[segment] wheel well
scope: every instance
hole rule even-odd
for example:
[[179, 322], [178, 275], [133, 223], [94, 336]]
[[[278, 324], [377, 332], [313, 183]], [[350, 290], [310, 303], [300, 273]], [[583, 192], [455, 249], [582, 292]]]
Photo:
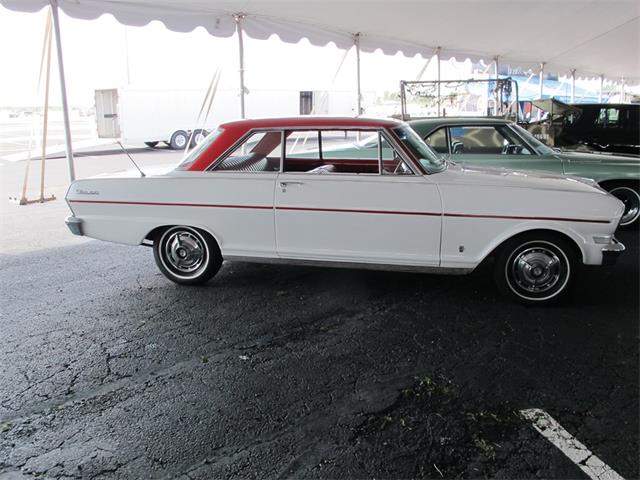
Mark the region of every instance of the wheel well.
[[165, 225], [154, 228], [153, 230], [152, 230], [145, 236], [144, 240], [148, 240], [153, 242], [158, 234], [165, 229], [171, 227], [171, 225]]
[[487, 256], [483, 262], [490, 258], [494, 258], [506, 244], [520, 237], [534, 233], [539, 233], [554, 236], [565, 240], [571, 247], [577, 258], [582, 261], [584, 257], [580, 248], [573, 238], [563, 233], [556, 230], [546, 229], [533, 229], [531, 230], [527, 230], [514, 235], [506, 239], [493, 249], [491, 253]]
[[624, 185], [628, 186], [632, 186], [636, 188], [640, 188], [640, 180], [626, 179], [617, 179], [615, 180], [606, 180], [599, 183], [600, 187], [608, 191], [612, 188]]
[[[163, 225], [156, 227], [149, 232], [144, 238], [142, 242], [143, 243], [146, 241], [154, 242], [156, 237], [163, 231], [167, 229], [179, 225]], [[199, 230], [203, 232], [211, 237], [220, 250], [220, 244], [216, 236], [206, 229], [203, 228], [185, 224], [184, 226]], [[150, 244], [146, 244], [147, 246], [152, 245]]]

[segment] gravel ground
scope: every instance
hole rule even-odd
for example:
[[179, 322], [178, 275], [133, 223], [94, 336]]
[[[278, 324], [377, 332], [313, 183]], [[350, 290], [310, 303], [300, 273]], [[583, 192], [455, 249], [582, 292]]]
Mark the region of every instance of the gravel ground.
[[619, 237], [629, 248], [616, 267], [584, 268], [572, 298], [563, 305], [547, 308], [524, 307], [499, 298], [486, 269], [461, 277], [228, 263], [208, 286], [185, 288], [170, 283], [156, 271], [150, 248], [121, 246], [91, 241], [0, 256], [0, 479], [26, 476], [102, 478], [366, 478], [426, 477], [431, 478], [587, 478], [583, 472], [516, 414], [522, 408], [542, 408], [624, 478], [638, 478], [639, 280], [638, 233], [622, 233]]

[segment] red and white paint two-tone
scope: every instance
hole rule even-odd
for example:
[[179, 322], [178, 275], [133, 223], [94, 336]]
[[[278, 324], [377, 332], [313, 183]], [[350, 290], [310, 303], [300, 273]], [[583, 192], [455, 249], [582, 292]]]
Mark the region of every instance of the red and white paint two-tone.
[[[66, 220], [73, 233], [130, 245], [153, 244], [155, 258], [161, 271], [170, 279], [183, 285], [207, 282], [226, 260], [297, 263], [347, 267], [416, 270], [437, 273], [468, 273], [489, 257], [495, 259], [495, 278], [501, 291], [523, 302], [537, 304], [555, 301], [566, 293], [581, 264], [596, 265], [612, 262], [625, 248], [613, 236], [623, 212], [623, 204], [588, 180], [523, 172], [461, 168], [436, 155], [404, 123], [391, 120], [304, 117], [283, 119], [245, 120], [221, 125], [174, 169], [161, 175], [138, 176], [134, 174], [95, 177], [72, 182], [66, 198], [73, 215]], [[345, 138], [356, 131], [359, 138], [377, 136], [377, 141], [354, 143], [351, 151], [330, 146], [328, 132], [343, 132]], [[313, 140], [312, 148], [296, 153], [302, 133]], [[357, 149], [366, 144], [370, 150]]]

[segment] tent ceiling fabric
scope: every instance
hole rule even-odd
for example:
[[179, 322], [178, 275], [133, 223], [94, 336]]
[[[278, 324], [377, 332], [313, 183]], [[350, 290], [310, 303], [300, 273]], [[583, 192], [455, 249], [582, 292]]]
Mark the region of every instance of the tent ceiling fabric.
[[[361, 50], [373, 51], [379, 48], [389, 55], [400, 51], [409, 56], [417, 54], [431, 55], [439, 45], [442, 57], [490, 61], [497, 55], [500, 63], [537, 71], [541, 62], [545, 62], [545, 71], [566, 74], [572, 69], [581, 77], [604, 75], [609, 78], [640, 79], [640, 1], [634, 0], [310, 0], [58, 0], [58, 5], [70, 16], [90, 20], [108, 12], [123, 24], [140, 26], [155, 20], [162, 21], [171, 30], [185, 32], [201, 26], [214, 36], [229, 37], [236, 31], [233, 13], [244, 13], [243, 30], [252, 38], [265, 39], [275, 33], [285, 42], [296, 42], [306, 37], [313, 45], [324, 45], [333, 41], [340, 49], [353, 46], [353, 34], [359, 31]], [[36, 11], [49, 4], [48, 0], [0, 0], [1, 5], [16, 11]]]

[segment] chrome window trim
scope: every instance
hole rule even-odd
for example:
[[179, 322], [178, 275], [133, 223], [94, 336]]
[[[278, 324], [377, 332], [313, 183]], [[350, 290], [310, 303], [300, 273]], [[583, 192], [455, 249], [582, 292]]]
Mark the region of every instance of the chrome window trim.
[[[281, 131], [283, 138], [286, 130], [308, 131], [335, 130], [355, 130], [364, 131], [381, 132], [413, 172], [417, 175], [422, 175], [421, 171], [416, 166], [413, 159], [409, 158], [404, 150], [400, 148], [394, 136], [389, 134], [389, 129], [394, 128], [400, 125], [394, 125], [389, 127], [379, 126], [364, 126], [350, 127], [329, 125], [327, 126], [309, 126], [301, 127], [283, 126], [261, 127], [251, 128], [227, 149], [216, 159], [207, 166], [202, 172], [225, 172], [214, 170], [215, 167], [225, 159], [243, 143], [248, 137], [257, 132]], [[283, 173], [284, 149], [284, 142], [281, 142], [281, 159], [279, 172], [249, 172], [227, 171], [231, 173], [257, 173], [264, 174]], [[306, 173], [304, 172], [286, 172], [289, 173]], [[372, 175], [370, 174], [354, 174], [357, 175]]]
[[[234, 173], [269, 174], [279, 173], [282, 168], [282, 151], [280, 158], [280, 168], [278, 171], [254, 172], [248, 172], [233, 170], [224, 171], [215, 170], [216, 167], [225, 160], [240, 147], [251, 136], [256, 133], [276, 131], [280, 129], [264, 128], [255, 128], [249, 130], [243, 135], [230, 147], [226, 150], [206, 168], [202, 171], [205, 172]], [[281, 137], [281, 151], [282, 149], [282, 135]]]
[[[380, 133], [390, 145], [399, 155], [401, 159], [409, 168], [412, 172], [413, 175], [421, 175], [417, 169], [415, 165], [406, 155], [403, 149], [399, 148], [396, 139], [386, 131], [383, 128]], [[393, 175], [402, 177], [408, 175], [388, 174], [385, 176], [393, 176]], [[382, 157], [380, 154], [380, 160]]]
[[[389, 134], [388, 130], [384, 127], [306, 127], [304, 128], [287, 128], [283, 130], [283, 135], [285, 131], [312, 131], [316, 130], [320, 131], [324, 130], [363, 131], [369, 131], [376, 132], [383, 137], [389, 144], [399, 155], [401, 159], [409, 168], [412, 172], [412, 175], [421, 175], [410, 158], [406, 156], [405, 152], [401, 149], [393, 136]], [[409, 175], [387, 174], [382, 173], [381, 155], [378, 156], [379, 164], [379, 172], [374, 174], [370, 173], [327, 173], [326, 176], [333, 175], [346, 176], [348, 175], [358, 177], [364, 176], [397, 177], [407, 176]], [[305, 174], [309, 172], [284, 172], [282, 163], [281, 168], [281, 173], [292, 174]], [[283, 149], [283, 162], [286, 157]]]

